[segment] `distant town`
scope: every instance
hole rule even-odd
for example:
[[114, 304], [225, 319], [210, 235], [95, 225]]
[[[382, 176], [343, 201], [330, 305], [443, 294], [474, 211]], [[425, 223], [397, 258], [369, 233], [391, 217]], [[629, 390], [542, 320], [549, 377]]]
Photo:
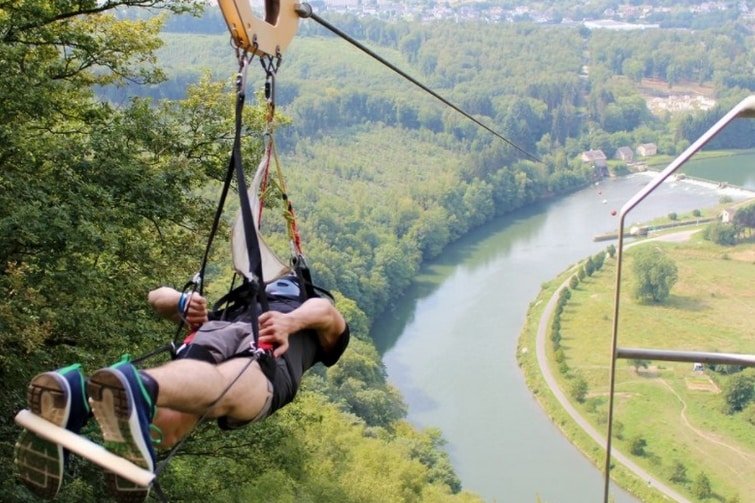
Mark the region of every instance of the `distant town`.
[[556, 5], [552, 2], [522, 2], [521, 6], [513, 2], [495, 2], [478, 0], [420, 1], [376, 0], [314, 0], [309, 2], [315, 10], [351, 14], [361, 17], [373, 17], [385, 20], [402, 20], [418, 22], [430, 22], [442, 20], [459, 22], [466, 21], [479, 21], [493, 23], [531, 22], [543, 24], [584, 24], [587, 28], [626, 29], [636, 29], [660, 27], [666, 24], [672, 27], [684, 27], [692, 24], [693, 19], [709, 17], [713, 20], [722, 18], [738, 19], [755, 27], [755, 9], [745, 0], [738, 2], [715, 1], [709, 2], [675, 2], [672, 7], [668, 2], [650, 2], [639, 5], [627, 3], [610, 8], [570, 4]]

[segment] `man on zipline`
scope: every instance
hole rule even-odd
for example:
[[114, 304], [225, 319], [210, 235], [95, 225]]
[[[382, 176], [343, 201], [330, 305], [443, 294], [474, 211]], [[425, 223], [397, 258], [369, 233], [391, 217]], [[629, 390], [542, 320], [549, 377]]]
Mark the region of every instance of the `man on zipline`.
[[[156, 470], [156, 460], [149, 428], [157, 428], [163, 433], [161, 445], [172, 445], [193, 429], [201, 418], [216, 418], [221, 429], [230, 429], [263, 419], [293, 400], [304, 372], [318, 362], [330, 366], [336, 363], [347, 347], [350, 336], [349, 327], [341, 314], [327, 299], [314, 297], [301, 302], [297, 277], [291, 276], [269, 283], [266, 288], [270, 309], [258, 316], [258, 347], [271, 349], [272, 356], [261, 365], [256, 357], [251, 322], [244, 318], [231, 321], [208, 320], [207, 302], [199, 294], [187, 295], [165, 286], [149, 293], [149, 303], [164, 317], [178, 319], [182, 316], [193, 326], [201, 325], [191, 342], [179, 351], [178, 358], [156, 368], [137, 370], [127, 355], [114, 365], [96, 371], [86, 382], [80, 364], [37, 375], [28, 385], [29, 410], [45, 419], [78, 434], [90, 415], [89, 403], [100, 427], [107, 449], [150, 471]], [[37, 495], [50, 499], [55, 497], [60, 489], [67, 453], [59, 446], [24, 429], [16, 446], [16, 460], [22, 481]], [[118, 501], [136, 502], [145, 500], [150, 490], [106, 471], [108, 489]]]

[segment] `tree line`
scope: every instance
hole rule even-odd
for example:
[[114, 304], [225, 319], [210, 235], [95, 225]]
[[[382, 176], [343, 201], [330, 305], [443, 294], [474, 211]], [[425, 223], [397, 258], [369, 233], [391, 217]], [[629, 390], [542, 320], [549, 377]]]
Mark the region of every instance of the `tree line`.
[[[654, 142], [663, 154], [676, 155], [754, 87], [742, 78], [752, 71], [752, 39], [737, 21], [699, 31], [646, 30], [641, 37], [626, 37], [623, 32], [564, 26], [508, 25], [438, 22], [428, 26], [334, 14], [332, 22], [352, 37], [378, 49], [379, 54], [525, 148], [539, 150], [539, 154], [563, 151], [572, 160], [585, 150], [603, 148], [609, 156], [620, 146]], [[355, 51], [319, 25], [302, 20], [299, 34], [290, 48], [281, 71], [279, 100], [297, 120], [291, 134], [304, 139], [367, 122], [378, 122], [452, 138], [466, 144], [486, 140], [485, 132], [467, 123], [366, 56]], [[642, 79], [660, 80], [671, 89], [681, 83], [704, 83], [714, 85], [719, 103], [715, 109], [672, 118], [652, 116], [637, 88]], [[168, 87], [178, 94], [187, 78], [178, 77], [185, 71], [197, 77], [196, 64], [187, 68], [179, 62], [186, 50], [200, 55], [205, 67], [218, 68], [217, 55], [228, 36], [220, 35], [211, 54], [200, 47], [209, 41], [174, 33], [165, 35], [167, 44], [162, 60], [175, 71], [175, 78], [151, 90], [157, 96], [178, 97], [159, 91]], [[752, 148], [752, 125], [743, 121], [715, 139], [717, 148]], [[338, 52], [339, 58], [325, 57]]]

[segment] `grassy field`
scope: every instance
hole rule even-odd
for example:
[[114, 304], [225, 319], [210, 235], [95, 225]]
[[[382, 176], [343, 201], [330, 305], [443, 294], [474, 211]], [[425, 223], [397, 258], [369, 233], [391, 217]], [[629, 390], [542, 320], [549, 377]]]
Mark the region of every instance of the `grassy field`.
[[[755, 429], [745, 413], [730, 416], [724, 413], [724, 399], [721, 391], [730, 377], [709, 371], [694, 372], [690, 363], [650, 362], [647, 368], [635, 368], [630, 361], [620, 360], [617, 364], [617, 388], [614, 431], [616, 448], [629, 455], [631, 440], [641, 437], [646, 441], [645, 455], [634, 457], [637, 463], [680, 492], [695, 500], [692, 487], [702, 472], [710, 479], [713, 495], [710, 501], [746, 501], [755, 491]], [[717, 351], [752, 354], [755, 350], [755, 288], [755, 244], [723, 248], [698, 238], [686, 243], [653, 243], [648, 246], [660, 246], [677, 264], [680, 276], [669, 300], [662, 305], [640, 305], [632, 299], [631, 249], [628, 253], [623, 276], [619, 332], [619, 346], [702, 351]], [[576, 287], [561, 317], [562, 346], [570, 372], [565, 376], [557, 371], [562, 389], [569, 390], [576, 374], [587, 380], [589, 391], [584, 404], [574, 404], [598, 429], [604, 429], [607, 411], [610, 345], [616, 261], [608, 259], [603, 269]], [[671, 482], [671, 472], [680, 464], [684, 466], [686, 476], [683, 482]]]
[[[604, 445], [597, 444], [580, 428], [573, 422], [571, 418], [563, 409], [544, 381], [536, 360], [535, 343], [537, 328], [545, 306], [547, 302], [561, 284], [577, 271], [568, 270], [556, 278], [543, 285], [538, 297], [531, 303], [519, 341], [517, 355], [517, 360], [526, 380], [529, 388], [552, 421], [574, 445], [578, 447], [599, 469], [603, 469], [605, 458]], [[615, 465], [611, 473], [613, 478], [619, 485], [638, 497], [644, 502], [653, 503], [670, 501], [646, 486], [645, 482], [635, 476], [621, 465]], [[598, 501], [602, 495], [596, 493], [593, 501]]]

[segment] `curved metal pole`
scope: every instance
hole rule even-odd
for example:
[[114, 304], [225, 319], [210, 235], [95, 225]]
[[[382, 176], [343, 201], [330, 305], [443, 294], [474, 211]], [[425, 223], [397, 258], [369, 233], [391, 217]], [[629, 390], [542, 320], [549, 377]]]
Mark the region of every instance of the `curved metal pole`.
[[617, 343], [620, 289], [623, 258], [624, 224], [626, 213], [622, 208], [619, 225], [617, 255], [614, 307], [611, 350], [611, 360], [609, 370], [609, 396], [606, 441], [606, 453], [604, 469], [604, 503], [608, 503], [610, 484], [610, 471], [612, 440], [612, 434], [614, 403], [615, 381], [615, 372], [617, 356]]
[[610, 476], [613, 414], [614, 410], [615, 374], [617, 355], [618, 328], [620, 288], [623, 257], [624, 226], [626, 215], [642, 201], [673, 173], [734, 119], [738, 117], [755, 118], [755, 94], [744, 99], [692, 144], [667, 167], [657, 175], [642, 189], [621, 207], [619, 225], [613, 323], [612, 328], [611, 356], [609, 384], [608, 423], [606, 443], [606, 454], [604, 470], [604, 503], [608, 503]]

